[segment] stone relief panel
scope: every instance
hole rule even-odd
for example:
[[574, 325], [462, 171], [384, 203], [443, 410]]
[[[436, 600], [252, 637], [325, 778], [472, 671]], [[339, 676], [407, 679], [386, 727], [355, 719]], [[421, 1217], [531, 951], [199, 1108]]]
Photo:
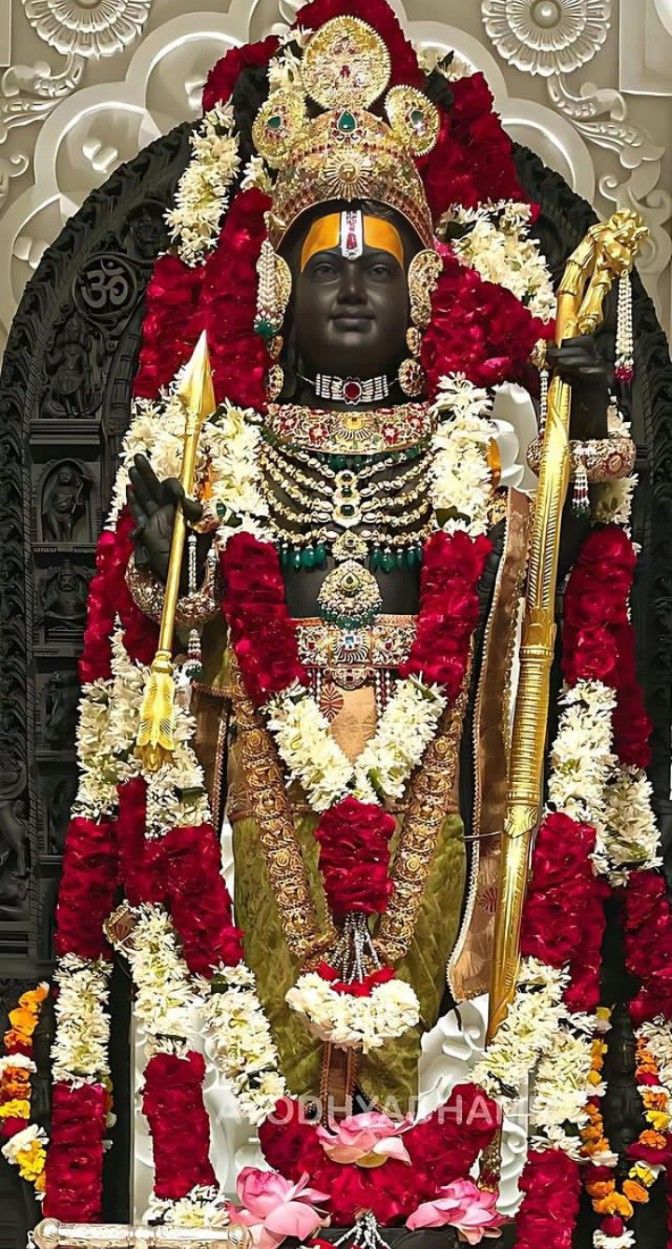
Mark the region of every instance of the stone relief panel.
[[[212, 0], [186, 13], [179, 0], [7, 0], [0, 15], [0, 50], [6, 66], [0, 74], [0, 242], [9, 261], [0, 274], [0, 348], [24, 285], [64, 222], [113, 169], [161, 133], [197, 113], [202, 85], [209, 66], [230, 46], [260, 36], [301, 8], [301, 0]], [[417, 42], [455, 49], [464, 61], [485, 71], [512, 137], [531, 146], [604, 216], [618, 206], [634, 206], [645, 218], [653, 236], [639, 269], [666, 325], [670, 318], [670, 235], [672, 164], [666, 96], [672, 93], [672, 0], [472, 0], [395, 0], [395, 8]], [[117, 271], [92, 275], [82, 321], [72, 321], [69, 350], [60, 336], [62, 358], [54, 362], [54, 384], [45, 416], [93, 415], [100, 398], [96, 392], [96, 348], [104, 342], [104, 317], [96, 317], [95, 300], [124, 299], [123, 257]], [[143, 220], [133, 244], [138, 247], [151, 223]], [[90, 363], [87, 380], [82, 380], [82, 350]]]

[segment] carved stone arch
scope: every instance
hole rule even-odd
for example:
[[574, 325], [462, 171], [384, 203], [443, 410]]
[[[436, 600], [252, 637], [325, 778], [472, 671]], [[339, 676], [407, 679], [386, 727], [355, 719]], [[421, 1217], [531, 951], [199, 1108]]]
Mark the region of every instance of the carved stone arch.
[[[47, 252], [24, 294], [12, 327], [0, 380], [0, 842], [0, 983], [5, 1004], [21, 990], [19, 985], [49, 973], [51, 961], [52, 918], [60, 860], [59, 847], [68, 790], [75, 775], [74, 744], [44, 730], [45, 706], [58, 687], [57, 673], [70, 691], [81, 641], [80, 626], [48, 632], [40, 624], [36, 586], [66, 559], [85, 576], [94, 568], [94, 540], [45, 543], [36, 523], [36, 491], [46, 464], [64, 461], [82, 465], [96, 498], [96, 520], [99, 525], [110, 498], [116, 458], [128, 420], [131, 386], [139, 347], [144, 293], [154, 259], [168, 244], [162, 215], [187, 160], [189, 127], [186, 123], [145, 149], [92, 194]], [[649, 709], [655, 721], [653, 779], [661, 818], [669, 812], [668, 786], [672, 617], [672, 373], [664, 336], [639, 280], [634, 278], [637, 377], [632, 414], [640, 478], [634, 517], [635, 536], [644, 549], [636, 590], [639, 650]], [[595, 218], [589, 206], [529, 151], [518, 147], [516, 157], [524, 187], [543, 206], [537, 229], [555, 271]], [[121, 1035], [115, 1050], [118, 1125], [106, 1181], [107, 1217], [121, 1219], [127, 1214], [128, 1086], [127, 1047], [123, 1033], [127, 988], [118, 982], [114, 990], [121, 1015]], [[33, 1210], [27, 1217], [17, 1214], [16, 1244], [23, 1244]], [[0, 1207], [14, 1177], [0, 1167]], [[605, 352], [610, 352], [614, 316], [603, 332]]]

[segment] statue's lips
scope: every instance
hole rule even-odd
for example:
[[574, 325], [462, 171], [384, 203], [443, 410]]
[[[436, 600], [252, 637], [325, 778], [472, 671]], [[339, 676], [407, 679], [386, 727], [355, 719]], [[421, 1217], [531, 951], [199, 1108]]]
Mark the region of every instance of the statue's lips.
[[373, 322], [374, 318], [369, 314], [357, 313], [359, 314], [352, 313], [350, 314], [339, 314], [332, 317], [332, 320], [337, 327], [344, 330], [364, 331]]

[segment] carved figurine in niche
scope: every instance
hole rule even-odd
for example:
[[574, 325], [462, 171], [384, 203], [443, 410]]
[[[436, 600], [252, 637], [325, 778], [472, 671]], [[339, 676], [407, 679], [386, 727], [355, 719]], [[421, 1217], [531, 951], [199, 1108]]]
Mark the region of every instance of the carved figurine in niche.
[[88, 484], [81, 469], [74, 462], [63, 462], [47, 475], [42, 492], [41, 511], [43, 537], [54, 542], [72, 542], [79, 538], [84, 539], [83, 527], [80, 523], [86, 517], [88, 493]]
[[62, 853], [70, 809], [74, 800], [77, 788], [77, 778], [74, 769], [48, 776], [43, 783], [44, 806], [47, 819], [48, 837], [48, 849], [50, 853]]
[[40, 586], [41, 608], [40, 618], [43, 623], [46, 637], [69, 636], [83, 628], [86, 616], [86, 602], [88, 579], [83, 570], [75, 568], [68, 559], [63, 564], [51, 570]]
[[92, 417], [101, 403], [100, 369], [105, 356], [105, 351], [99, 335], [78, 315], [74, 314], [62, 329], [56, 331], [55, 341], [47, 361], [50, 383], [41, 408], [41, 416], [55, 419]]
[[43, 743], [50, 749], [66, 749], [72, 746], [74, 741], [79, 690], [79, 684], [76, 672], [58, 672], [51, 674], [43, 689]]

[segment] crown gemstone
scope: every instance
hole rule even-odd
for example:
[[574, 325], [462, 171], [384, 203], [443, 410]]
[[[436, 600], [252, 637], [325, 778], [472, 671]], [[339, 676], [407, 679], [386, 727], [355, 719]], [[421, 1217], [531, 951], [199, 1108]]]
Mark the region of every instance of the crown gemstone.
[[418, 108], [411, 109], [409, 120], [414, 129], [419, 130], [424, 129], [425, 119], [423, 111]]
[[267, 123], [267, 128], [272, 131], [278, 131], [281, 127], [282, 123], [282, 119], [279, 114], [275, 114], [268, 118]]
[[356, 119], [352, 113], [348, 111], [344, 111], [340, 115], [337, 121], [337, 129], [343, 133], [353, 133], [357, 127]]

